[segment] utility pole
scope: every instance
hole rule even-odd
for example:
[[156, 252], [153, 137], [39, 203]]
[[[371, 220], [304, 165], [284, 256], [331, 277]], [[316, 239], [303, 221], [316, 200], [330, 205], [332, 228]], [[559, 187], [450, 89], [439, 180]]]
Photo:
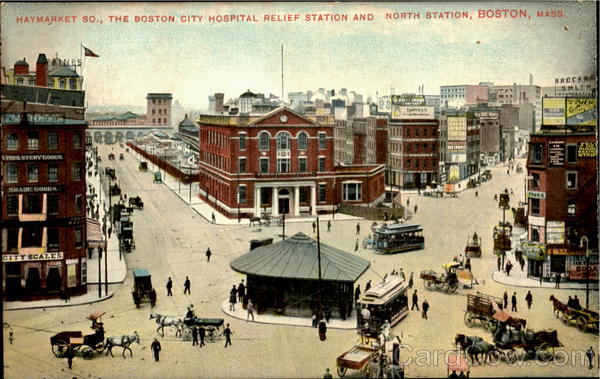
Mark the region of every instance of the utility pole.
[[317, 242], [318, 264], [318, 281], [319, 303], [319, 307], [318, 318], [320, 319], [322, 316], [323, 311], [322, 306], [322, 285], [321, 280], [322, 282], [321, 260], [320, 236], [319, 220], [318, 215], [316, 219], [317, 231]]

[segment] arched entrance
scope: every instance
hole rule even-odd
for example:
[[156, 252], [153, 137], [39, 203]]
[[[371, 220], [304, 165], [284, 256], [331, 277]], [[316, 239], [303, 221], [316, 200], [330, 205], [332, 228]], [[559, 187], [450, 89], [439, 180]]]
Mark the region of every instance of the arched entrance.
[[138, 138], [143, 138], [145, 134], [143, 133], [145, 132], [138, 132]]
[[49, 267], [48, 272], [46, 280], [46, 291], [49, 292], [56, 292], [60, 291], [61, 283], [61, 279], [59, 267]]
[[114, 142], [113, 139], [113, 134], [110, 132], [106, 132], [104, 136], [105, 143], [108, 144], [112, 144]]
[[102, 143], [103, 140], [102, 133], [98, 131], [97, 130], [94, 134], [94, 142], [97, 143]]
[[279, 213], [282, 214], [289, 214], [290, 212], [290, 192], [287, 188], [283, 188], [278, 191], [278, 199], [279, 205], [278, 203]]
[[126, 134], [126, 139], [128, 140], [132, 140], [136, 137], [134, 137], [134, 133], [131, 131], [127, 131]]
[[116, 142], [121, 143], [123, 142], [124, 137], [123, 133], [119, 131], [119, 132], [116, 133]]
[[86, 145], [91, 145], [92, 143], [92, 136], [91, 132], [87, 131], [89, 132], [86, 132]]

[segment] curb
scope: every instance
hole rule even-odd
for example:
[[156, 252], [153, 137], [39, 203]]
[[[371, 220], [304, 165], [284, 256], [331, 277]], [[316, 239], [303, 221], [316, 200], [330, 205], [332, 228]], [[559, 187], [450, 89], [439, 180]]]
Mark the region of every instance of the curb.
[[[497, 279], [495, 274], [492, 274], [492, 280], [500, 284], [505, 285], [517, 287], [528, 288], [536, 288], [562, 290], [580, 290], [585, 291], [585, 286], [581, 287], [564, 287], [564, 283], [562, 288], [557, 288], [550, 286], [530, 285], [526, 284], [510, 283], [504, 282]], [[594, 291], [598, 291], [598, 288], [594, 288], [590, 286], [590, 290]]]
[[36, 306], [7, 309], [7, 308], [3, 307], [3, 311], [29, 310], [30, 309], [51, 308], [66, 307], [84, 305], [96, 303], [104, 301], [109, 299], [113, 297], [114, 293], [114, 292], [104, 297], [91, 301], [87, 301], [79, 303], [72, 303], [68, 302], [58, 305]]

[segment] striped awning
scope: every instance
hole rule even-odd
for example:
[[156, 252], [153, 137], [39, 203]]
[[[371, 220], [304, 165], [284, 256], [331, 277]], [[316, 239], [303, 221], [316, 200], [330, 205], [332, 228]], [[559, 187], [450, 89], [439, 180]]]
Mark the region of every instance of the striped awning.
[[86, 219], [87, 231], [87, 244], [88, 248], [93, 248], [104, 247], [105, 243], [102, 232], [100, 224], [98, 221], [88, 218]]

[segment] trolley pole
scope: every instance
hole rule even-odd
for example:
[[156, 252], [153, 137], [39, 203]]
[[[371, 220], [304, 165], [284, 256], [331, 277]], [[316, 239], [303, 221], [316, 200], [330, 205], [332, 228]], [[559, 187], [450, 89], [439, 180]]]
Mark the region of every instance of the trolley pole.
[[589, 308], [589, 241], [587, 237], [586, 236], [582, 236], [580, 240], [580, 247], [583, 247], [584, 241], [586, 250], [585, 254], [586, 258], [586, 308]]
[[319, 301], [319, 305], [318, 318], [322, 317], [322, 292], [321, 283], [322, 279], [321, 262], [321, 258], [320, 237], [319, 224], [319, 220], [318, 215], [316, 219], [317, 231], [317, 242], [318, 264], [318, 283]]
[[283, 214], [282, 217], [282, 228], [283, 232], [282, 233], [283, 239], [284, 241], [286, 237], [285, 234], [285, 214]]

